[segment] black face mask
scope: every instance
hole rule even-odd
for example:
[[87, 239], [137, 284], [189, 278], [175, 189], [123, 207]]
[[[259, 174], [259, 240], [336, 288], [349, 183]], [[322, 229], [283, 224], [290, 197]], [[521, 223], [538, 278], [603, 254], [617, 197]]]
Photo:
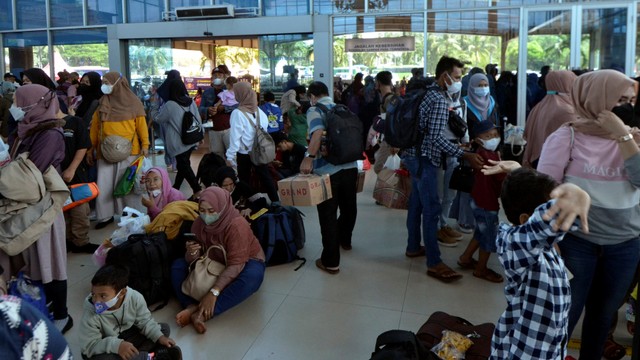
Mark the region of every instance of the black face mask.
[[77, 92], [78, 95], [82, 95], [86, 94], [89, 90], [90, 87], [88, 85], [84, 84], [80, 84], [78, 87]]
[[629, 103], [627, 103], [622, 105], [614, 107], [611, 111], [623, 121], [625, 125], [632, 127], [640, 127], [640, 120], [635, 115], [634, 107]]

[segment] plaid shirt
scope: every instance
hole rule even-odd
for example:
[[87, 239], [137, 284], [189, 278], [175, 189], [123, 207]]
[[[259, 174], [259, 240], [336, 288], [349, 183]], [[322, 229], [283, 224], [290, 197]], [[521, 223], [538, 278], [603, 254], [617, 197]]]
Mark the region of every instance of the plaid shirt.
[[[492, 353], [490, 359], [502, 360], [507, 359], [551, 359], [565, 360], [568, 339], [568, 320], [571, 301], [571, 293], [567, 273], [563, 262], [553, 245], [564, 237], [564, 232], [552, 230], [552, 221], [543, 221], [542, 216], [556, 200], [551, 200], [537, 208], [525, 224], [518, 226], [512, 226], [502, 223], [496, 240], [500, 262], [504, 267], [507, 280], [505, 293], [508, 304], [506, 311], [501, 315], [492, 339]], [[579, 222], [577, 219], [570, 230], [577, 231]]]
[[[444, 129], [448, 126], [449, 110], [448, 100], [444, 97], [442, 90], [437, 84], [433, 84], [428, 90], [419, 108], [420, 128], [424, 134], [422, 143], [420, 147], [420, 156], [426, 156], [434, 166], [441, 166], [442, 154], [444, 153], [450, 156], [461, 157], [463, 152], [458, 146], [447, 139], [443, 134]], [[416, 156], [415, 149], [406, 149], [403, 156]]]

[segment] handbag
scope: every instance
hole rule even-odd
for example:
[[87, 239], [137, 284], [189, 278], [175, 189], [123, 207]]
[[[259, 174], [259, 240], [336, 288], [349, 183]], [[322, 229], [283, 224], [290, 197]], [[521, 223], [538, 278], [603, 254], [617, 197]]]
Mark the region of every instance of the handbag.
[[100, 120], [100, 154], [104, 160], [110, 163], [118, 163], [128, 158], [131, 154], [133, 141], [135, 138], [135, 131], [132, 139], [130, 140], [118, 135], [110, 135], [104, 138], [103, 137], [103, 121]]
[[[209, 247], [201, 257], [193, 261], [189, 266], [190, 270], [189, 274], [182, 284], [182, 292], [191, 297], [197, 300], [202, 299], [211, 289], [219, 276], [226, 268], [226, 251], [221, 245], [214, 245]], [[219, 262], [210, 258], [209, 253], [213, 248], [217, 248], [221, 250], [224, 256], [225, 264]]]
[[470, 193], [472, 189], [474, 181], [474, 176], [473, 169], [470, 167], [465, 165], [461, 162], [453, 171], [450, 180], [449, 185], [449, 189], [463, 192]]
[[[511, 153], [516, 157], [521, 155], [524, 151], [525, 146], [527, 142], [524, 138], [524, 127], [520, 126], [515, 126], [511, 124], [506, 124], [504, 131], [504, 144], [510, 144], [511, 148]], [[520, 147], [519, 151], [516, 152], [514, 148], [516, 146]]]

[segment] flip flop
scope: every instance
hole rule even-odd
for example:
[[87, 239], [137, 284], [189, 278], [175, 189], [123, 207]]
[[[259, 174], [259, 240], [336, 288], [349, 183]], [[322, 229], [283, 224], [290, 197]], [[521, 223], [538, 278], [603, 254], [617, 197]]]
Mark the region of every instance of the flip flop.
[[427, 269], [427, 275], [435, 278], [445, 283], [450, 283], [457, 280], [461, 279], [462, 275], [456, 272], [447, 266], [443, 264], [440, 268], [436, 269]]
[[461, 268], [465, 270], [475, 270], [476, 264], [477, 266], [478, 261], [472, 258], [470, 262], [464, 263], [459, 260], [457, 262], [458, 266]]
[[614, 341], [612, 337], [610, 337], [606, 340], [604, 348], [603, 357], [608, 360], [617, 360], [622, 359], [626, 355], [626, 351], [625, 347], [618, 343]]
[[493, 283], [502, 283], [504, 280], [502, 276], [496, 272], [491, 269], [487, 268], [484, 274], [479, 274], [475, 271], [473, 272], [473, 276], [486, 280]]

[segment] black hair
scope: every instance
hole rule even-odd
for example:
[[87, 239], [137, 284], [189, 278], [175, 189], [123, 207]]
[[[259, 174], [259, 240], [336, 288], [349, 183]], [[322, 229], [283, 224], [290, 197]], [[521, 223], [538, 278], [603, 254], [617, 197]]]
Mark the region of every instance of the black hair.
[[304, 85], [301, 85], [294, 87], [296, 94], [300, 95], [305, 94], [306, 90], [305, 86]]
[[501, 198], [502, 205], [508, 220], [515, 225], [520, 225], [519, 219], [521, 214], [527, 214], [531, 215], [536, 208], [549, 200], [551, 191], [558, 185], [554, 179], [547, 175], [532, 169], [524, 168], [520, 168], [510, 173], [505, 179], [502, 185]]
[[377, 81], [382, 85], [387, 86], [391, 86], [392, 84], [392, 76], [391, 72], [387, 71], [379, 71], [374, 79]]
[[277, 145], [284, 141], [288, 141], [289, 140], [287, 134], [282, 131], [278, 131], [276, 132], [270, 133], [270, 134], [273, 139], [275, 144]]
[[444, 72], [452, 72], [455, 67], [464, 68], [464, 64], [459, 60], [455, 58], [449, 57], [445, 55], [441, 57], [437, 64], [436, 68], [436, 72], [435, 76], [438, 80]]
[[264, 101], [266, 102], [275, 101], [275, 96], [271, 91], [267, 91], [264, 95]]
[[313, 95], [318, 98], [325, 96], [328, 96], [328, 87], [323, 82], [317, 81], [313, 81], [309, 86], [308, 90], [308, 94]]
[[99, 269], [91, 280], [91, 284], [94, 286], [109, 286], [114, 288], [116, 292], [118, 292], [126, 287], [128, 283], [129, 279], [129, 270], [127, 267], [119, 265], [105, 265]]

